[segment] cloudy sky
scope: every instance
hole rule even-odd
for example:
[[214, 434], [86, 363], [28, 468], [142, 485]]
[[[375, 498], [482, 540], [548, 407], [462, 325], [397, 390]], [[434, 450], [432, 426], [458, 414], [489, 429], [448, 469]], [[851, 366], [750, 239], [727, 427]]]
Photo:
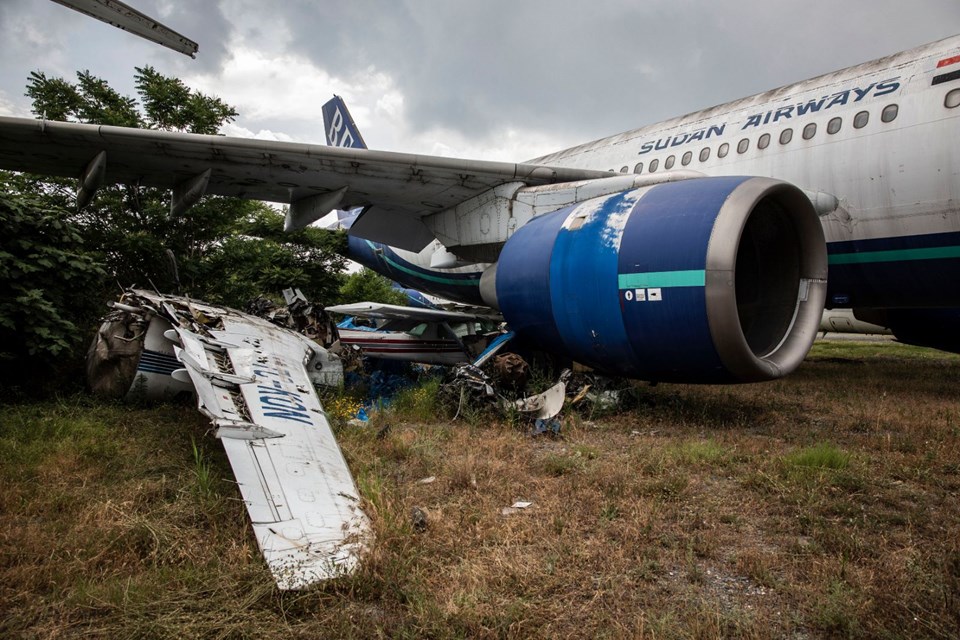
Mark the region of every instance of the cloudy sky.
[[133, 67], [149, 64], [235, 106], [240, 114], [228, 134], [323, 143], [320, 107], [334, 92], [344, 97], [368, 144], [375, 148], [418, 153], [516, 161], [723, 102], [960, 33], [960, 3], [955, 0], [725, 0], [591, 0], [470, 0], [347, 0], [321, 2], [307, 0], [126, 0], [201, 45], [196, 60], [140, 39], [46, 0], [0, 0], [0, 114], [29, 116], [29, 102], [22, 94], [31, 69], [71, 79], [83, 68], [133, 96]]

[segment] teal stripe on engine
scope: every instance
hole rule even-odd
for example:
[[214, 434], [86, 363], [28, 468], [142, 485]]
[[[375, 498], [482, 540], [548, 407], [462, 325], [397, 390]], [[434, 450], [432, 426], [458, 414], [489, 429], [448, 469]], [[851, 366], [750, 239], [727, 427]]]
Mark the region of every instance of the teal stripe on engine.
[[652, 272], [619, 274], [619, 289], [686, 287], [700, 287], [705, 286], [705, 270], [684, 270], [680, 271]]

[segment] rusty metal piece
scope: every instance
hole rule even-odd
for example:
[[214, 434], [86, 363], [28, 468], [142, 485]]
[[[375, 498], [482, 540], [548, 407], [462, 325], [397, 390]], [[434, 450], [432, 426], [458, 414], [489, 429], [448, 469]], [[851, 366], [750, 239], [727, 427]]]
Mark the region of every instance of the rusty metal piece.
[[87, 378], [90, 389], [95, 395], [116, 399], [124, 397], [130, 389], [137, 371], [140, 358], [143, 350], [147, 321], [140, 315], [124, 311], [117, 311], [106, 318], [87, 352], [86, 365]]
[[530, 368], [526, 361], [521, 357], [514, 353], [506, 353], [495, 357], [493, 361], [493, 370], [496, 377], [502, 385], [509, 386], [514, 388], [521, 389], [525, 387], [530, 377]]

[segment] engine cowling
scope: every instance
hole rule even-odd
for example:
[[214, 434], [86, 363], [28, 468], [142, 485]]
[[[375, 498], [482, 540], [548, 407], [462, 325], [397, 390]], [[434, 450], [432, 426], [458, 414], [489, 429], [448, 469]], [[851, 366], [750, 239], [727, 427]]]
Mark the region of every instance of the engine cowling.
[[646, 380], [712, 383], [750, 382], [774, 379], [791, 372], [802, 361], [816, 336], [826, 294], [827, 256], [822, 228], [807, 196], [786, 182], [754, 177], [719, 177], [695, 179], [640, 188], [590, 200], [532, 219], [507, 241], [496, 264], [485, 274], [481, 289], [487, 303], [500, 309], [511, 328], [525, 340], [546, 351], [562, 354], [606, 373]]

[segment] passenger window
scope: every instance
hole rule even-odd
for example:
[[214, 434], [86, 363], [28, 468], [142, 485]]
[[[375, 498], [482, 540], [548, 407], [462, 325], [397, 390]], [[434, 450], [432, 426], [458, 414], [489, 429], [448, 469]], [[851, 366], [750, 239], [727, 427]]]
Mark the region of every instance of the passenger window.
[[658, 167], [659, 161], [660, 160], [656, 159], [649, 162], [649, 172], [651, 173], [656, 172]]
[[881, 113], [881, 122], [888, 123], [892, 121], [897, 117], [898, 113], [898, 104], [892, 104], [885, 106]]
[[688, 151], [683, 154], [681, 161], [681, 164], [684, 166], [689, 165], [692, 160], [692, 152]]
[[804, 140], [808, 140], [814, 137], [816, 133], [817, 127], [816, 123], [809, 123], [803, 128], [802, 136]]
[[842, 121], [841, 117], [835, 117], [828, 122], [827, 129], [827, 133], [831, 135], [837, 133], [841, 129]]
[[620, 168], [620, 173], [625, 174], [629, 172], [629, 168], [628, 166], [624, 166]]
[[758, 140], [757, 146], [760, 150], [767, 148], [770, 142], [770, 134], [762, 134]]
[[710, 155], [710, 147], [706, 147], [701, 150], [699, 155], [699, 159], [702, 163], [708, 160]]
[[785, 145], [789, 143], [792, 139], [792, 128], [787, 128], [782, 131], [779, 138], [780, 145]]
[[866, 111], [860, 111], [854, 118], [853, 125], [855, 129], [859, 129], [864, 127], [868, 124], [869, 118], [869, 113]]
[[738, 143], [737, 152], [741, 154], [745, 153], [749, 147], [749, 139], [745, 138]]
[[417, 325], [411, 329], [406, 332], [410, 335], [420, 337], [424, 334], [427, 328], [427, 324], [423, 323]]
[[954, 89], [948, 92], [945, 97], [944, 104], [945, 108], [955, 108], [960, 105], [960, 88]]
[[643, 163], [641, 162], [635, 165], [634, 169], [634, 173], [637, 174], [641, 174], [643, 169]]
[[724, 158], [728, 154], [729, 148], [729, 143], [722, 143], [718, 149], [718, 158]]
[[675, 156], [672, 155], [667, 158], [663, 167], [667, 170], [672, 169], [675, 163]]

